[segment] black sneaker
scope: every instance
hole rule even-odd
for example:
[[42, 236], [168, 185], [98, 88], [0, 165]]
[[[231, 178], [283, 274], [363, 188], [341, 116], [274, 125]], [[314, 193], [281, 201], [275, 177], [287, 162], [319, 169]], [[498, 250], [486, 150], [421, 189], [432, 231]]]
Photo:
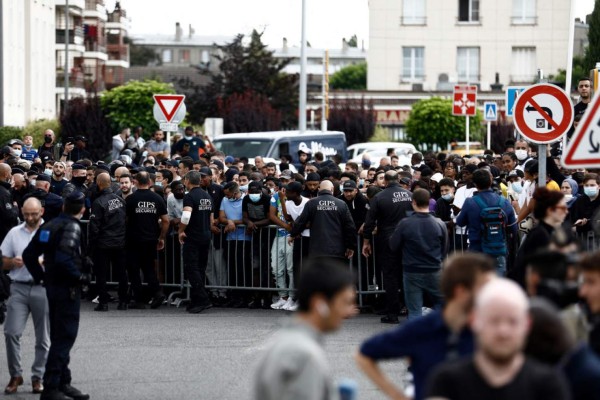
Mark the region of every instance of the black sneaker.
[[44, 388], [44, 389], [40, 397], [40, 400], [71, 400], [71, 397], [68, 397], [62, 392], [57, 389], [52, 389]]
[[204, 305], [198, 305], [189, 307], [187, 310], [187, 312], [193, 314], [197, 314], [202, 312], [205, 310], [212, 308], [214, 306], [210, 303], [208, 303]]
[[130, 305], [126, 302], [119, 302], [118, 307], [117, 305], [117, 310], [122, 310], [120, 311], [127, 310], [128, 310], [129, 306]]
[[380, 319], [381, 323], [390, 324], [399, 324], [399, 321], [397, 316], [393, 315], [388, 315], [386, 316], [385, 316]]
[[160, 307], [163, 303], [166, 297], [164, 294], [157, 294], [152, 300], [150, 304], [150, 308], [152, 309], [156, 309]]
[[89, 400], [91, 395], [82, 393], [81, 391], [70, 385], [65, 385], [60, 388], [61, 392], [65, 395], [74, 400]]
[[103, 303], [99, 303], [94, 309], [94, 311], [105, 312], [109, 311], [108, 310], [108, 304]]
[[142, 309], [140, 310], [146, 309], [146, 304], [145, 304], [142, 302], [134, 302], [128, 305], [129, 310], [130, 309]]

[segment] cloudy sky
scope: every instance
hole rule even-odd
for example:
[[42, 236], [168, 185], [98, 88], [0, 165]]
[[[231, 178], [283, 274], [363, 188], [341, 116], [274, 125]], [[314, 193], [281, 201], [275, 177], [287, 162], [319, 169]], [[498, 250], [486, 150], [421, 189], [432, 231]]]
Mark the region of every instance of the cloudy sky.
[[[265, 31], [263, 38], [268, 45], [280, 48], [283, 37], [287, 37], [289, 45], [299, 45], [301, 32], [301, 0], [140, 0], [121, 0], [121, 4], [131, 19], [131, 34], [158, 33], [174, 34], [175, 22], [180, 22], [186, 33], [190, 23], [198, 35], [220, 35], [233, 36], [239, 33], [250, 33], [254, 28]], [[360, 44], [363, 39], [368, 48], [368, 0], [306, 0], [307, 8], [307, 39], [315, 48], [340, 48], [342, 40], [356, 34]], [[594, 0], [571, 0], [576, 2], [576, 17], [583, 18], [593, 10]], [[108, 10], [113, 10], [115, 0], [105, 0]]]

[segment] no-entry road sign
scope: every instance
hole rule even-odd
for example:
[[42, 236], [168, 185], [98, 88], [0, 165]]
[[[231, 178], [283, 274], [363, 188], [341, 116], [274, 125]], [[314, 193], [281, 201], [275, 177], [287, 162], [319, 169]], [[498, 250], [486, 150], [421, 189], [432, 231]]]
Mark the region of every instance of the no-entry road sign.
[[543, 83], [531, 86], [519, 95], [514, 106], [514, 122], [517, 129], [523, 136], [534, 143], [543, 144], [551, 143], [556, 141], [569, 130], [572, 124], [574, 114], [571, 102], [567, 94], [557, 86]]
[[563, 154], [562, 163], [566, 168], [600, 168], [600, 92], [597, 92], [592, 101], [588, 106], [584, 115], [577, 127]]
[[477, 95], [477, 86], [471, 85], [454, 85], [453, 100], [453, 115], [464, 116], [472, 116], [476, 115]]

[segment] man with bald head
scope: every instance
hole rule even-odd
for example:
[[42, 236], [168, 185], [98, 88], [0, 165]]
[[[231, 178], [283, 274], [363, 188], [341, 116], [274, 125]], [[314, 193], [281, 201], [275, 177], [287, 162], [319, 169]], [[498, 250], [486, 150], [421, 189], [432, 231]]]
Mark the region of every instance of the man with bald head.
[[102, 172], [96, 178], [99, 194], [92, 206], [89, 223], [89, 252], [94, 261], [94, 272], [96, 276], [96, 286], [98, 291], [99, 303], [93, 310], [98, 311], [108, 311], [108, 304], [110, 297], [106, 288], [106, 277], [110, 263], [112, 263], [113, 271], [117, 277], [119, 284], [118, 294], [119, 298], [118, 310], [126, 310], [128, 305], [127, 290], [128, 285], [125, 262], [126, 257], [125, 248], [126, 221], [125, 200], [114, 193], [111, 188], [111, 179], [109, 173]]
[[4, 239], [10, 229], [18, 224], [18, 212], [11, 193], [11, 178], [12, 180], [11, 167], [7, 164], [1, 163], [0, 166], [0, 241]]
[[554, 369], [525, 358], [523, 352], [530, 325], [528, 300], [523, 290], [515, 282], [502, 278], [491, 280], [476, 297], [472, 328], [477, 340], [477, 348], [474, 356], [455, 363], [443, 365], [432, 375], [429, 386], [427, 399], [434, 400], [449, 399], [453, 400], [474, 399], [570, 399], [568, 388], [562, 376]]
[[302, 213], [296, 221], [290, 234], [290, 242], [299, 237], [301, 233], [310, 224], [311, 237], [310, 246], [310, 255], [314, 257], [323, 256], [330, 256], [349, 259], [353, 256], [356, 239], [356, 228], [349, 210], [345, 202], [333, 196], [334, 185], [331, 181], [325, 180], [320, 183], [318, 197], [308, 201]]
[[[402, 278], [402, 267], [401, 260], [397, 252], [390, 247], [390, 239], [398, 223], [407, 216], [407, 212], [412, 212], [412, 196], [411, 192], [401, 187], [398, 182], [398, 173], [392, 169], [383, 174], [386, 188], [375, 196], [369, 203], [370, 208], [367, 214], [363, 231], [364, 239], [362, 252], [365, 257], [369, 257], [372, 253], [372, 241], [377, 249], [374, 272], [375, 279], [379, 280], [383, 270], [383, 286], [386, 292], [386, 305], [385, 316], [380, 319], [382, 323], [399, 324], [400, 307], [399, 288]], [[374, 229], [377, 228], [377, 235], [373, 236]], [[371, 275], [369, 281], [373, 281]]]
[[11, 229], [2, 242], [0, 248], [2, 255], [4, 269], [9, 271], [9, 275], [12, 281], [11, 288], [11, 295], [7, 304], [7, 312], [4, 329], [8, 367], [11, 378], [4, 392], [8, 394], [16, 393], [18, 386], [23, 385], [23, 370], [21, 366], [20, 345], [20, 340], [26, 325], [29, 313], [31, 313], [34, 325], [36, 341], [35, 346], [35, 356], [32, 368], [32, 389], [34, 393], [41, 393], [43, 389], [42, 380], [45, 370], [45, 366], [50, 343], [48, 315], [49, 311], [45, 288], [40, 284], [35, 284], [34, 280], [23, 263], [22, 253], [42, 223], [42, 204], [37, 198], [29, 198], [24, 203], [22, 210], [24, 222]]

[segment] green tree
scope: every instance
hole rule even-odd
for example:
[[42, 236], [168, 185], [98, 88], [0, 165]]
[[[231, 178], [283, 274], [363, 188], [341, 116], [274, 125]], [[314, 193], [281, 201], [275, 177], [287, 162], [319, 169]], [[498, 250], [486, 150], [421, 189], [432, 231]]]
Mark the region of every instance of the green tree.
[[130, 62], [130, 66], [146, 66], [152, 63], [160, 64], [160, 58], [156, 52], [152, 49], [146, 46], [141, 45], [137, 45], [134, 41], [127, 37], [124, 37], [124, 43], [129, 44]]
[[157, 128], [157, 124], [153, 116], [154, 94], [171, 94], [175, 92], [172, 84], [154, 80], [135, 81], [134, 80], [105, 92], [101, 99], [102, 108], [112, 127], [115, 131], [124, 126], [132, 127], [143, 126], [145, 134], [149, 134]]
[[596, 66], [596, 62], [600, 62], [600, 0], [596, 0], [592, 14], [590, 16], [588, 23], [589, 23], [588, 38], [589, 44], [586, 50], [584, 67], [588, 71]]
[[354, 48], [358, 47], [358, 42], [357, 35], [355, 34], [347, 41], [347, 45], [350, 47], [354, 47]]
[[[577, 87], [578, 80], [582, 78], [589, 75], [589, 68], [585, 68], [585, 62], [584, 57], [578, 56], [580, 57], [574, 57], [573, 60], [571, 86], [571, 91], [575, 91]], [[549, 75], [549, 81], [550, 81], [564, 88], [566, 80], [566, 70], [560, 68], [557, 75]]]
[[[290, 60], [281, 60], [274, 57], [272, 52], [262, 42], [262, 34], [254, 30], [250, 36], [249, 44], [244, 44], [244, 35], [239, 35], [230, 43], [218, 47], [222, 55], [218, 57], [220, 63], [218, 72], [200, 72], [208, 75], [211, 79], [209, 84], [205, 86], [194, 85], [188, 80], [180, 80], [179, 83], [187, 97], [186, 101], [188, 105], [190, 121], [201, 125], [206, 117], [225, 117], [220, 114], [219, 104], [226, 104], [229, 97], [236, 95], [240, 96], [248, 92], [262, 99], [266, 99], [274, 111], [281, 113], [280, 125], [275, 129], [290, 129], [297, 126], [298, 76], [286, 74], [282, 71], [288, 64]], [[234, 126], [252, 126], [251, 121], [244, 123], [238, 120]], [[225, 120], [225, 127], [229, 126]]]
[[[451, 140], [465, 140], [466, 117], [452, 115], [452, 100], [438, 97], [432, 97], [432, 98], [420, 100], [413, 105], [410, 115], [406, 123], [406, 131], [407, 137], [410, 142], [423, 149], [429, 149], [436, 145], [445, 150]], [[482, 137], [482, 129], [480, 112], [476, 116], [470, 117], [470, 140], [480, 140]]]
[[362, 90], [366, 89], [367, 79], [367, 64], [365, 63], [356, 64], [347, 66], [341, 69], [332, 75], [330, 79], [330, 85], [332, 89]]

